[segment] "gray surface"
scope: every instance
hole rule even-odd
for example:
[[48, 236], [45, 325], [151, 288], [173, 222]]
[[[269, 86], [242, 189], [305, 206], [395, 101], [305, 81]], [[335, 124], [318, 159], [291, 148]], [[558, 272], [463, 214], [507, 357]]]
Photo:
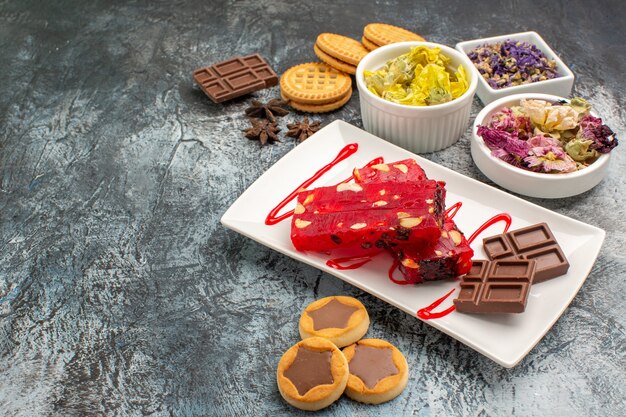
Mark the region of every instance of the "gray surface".
[[[408, 388], [398, 399], [380, 406], [361, 405], [344, 397], [325, 412], [330, 415], [626, 416], [625, 275], [625, 143], [614, 153], [609, 176], [593, 190], [573, 199], [530, 201], [607, 230], [607, 239], [589, 278], [561, 319], [518, 367], [506, 370], [447, 336], [339, 280], [272, 251], [220, 226], [219, 219], [228, 206], [263, 172], [296, 145], [291, 139], [263, 148], [241, 136], [248, 97], [220, 105], [212, 104], [191, 82], [192, 69], [239, 54], [260, 52], [279, 73], [295, 64], [315, 59], [311, 48], [318, 32], [333, 31], [359, 39], [364, 23], [383, 21], [414, 29], [432, 41], [453, 45], [458, 41], [531, 29], [538, 31], [576, 74], [575, 92], [589, 99], [611, 127], [624, 139], [624, 6], [622, 1], [566, 2], [514, 2], [508, 7], [471, 2], [319, 1], [313, 3], [264, 0], [252, 2], [148, 2], [130, 5], [75, 2], [0, 1], [0, 332], [0, 416], [64, 415], [155, 416], [285, 415], [297, 412], [282, 401], [275, 386], [275, 368], [282, 353], [298, 339], [296, 320], [302, 308], [314, 299], [333, 294], [356, 295], [368, 307], [373, 322], [368, 335], [392, 341], [406, 354], [411, 370]], [[472, 163], [467, 132], [457, 145], [425, 157], [479, 180], [488, 182]], [[361, 127], [357, 93], [342, 110], [319, 117], [326, 123], [339, 118]], [[255, 95], [266, 100], [279, 95], [276, 86]], [[281, 124], [302, 117], [292, 113]], [[475, 100], [473, 116], [482, 108]]]

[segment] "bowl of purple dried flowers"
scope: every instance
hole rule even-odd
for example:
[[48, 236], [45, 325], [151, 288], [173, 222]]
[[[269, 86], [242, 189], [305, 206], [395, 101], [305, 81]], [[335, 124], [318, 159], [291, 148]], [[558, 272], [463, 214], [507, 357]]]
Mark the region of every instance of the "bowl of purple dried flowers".
[[468, 56], [473, 63], [472, 70], [478, 74], [478, 84], [476, 93], [485, 106], [495, 100], [509, 95], [525, 93], [540, 93], [551, 94], [566, 97], [570, 94], [574, 81], [574, 75], [571, 71], [548, 45], [538, 33], [532, 31], [461, 42], [456, 45], [456, 49]]
[[565, 99], [559, 96], [543, 94], [520, 94], [501, 98], [486, 106], [477, 116], [475, 120], [471, 145], [471, 154], [478, 168], [495, 183], [507, 189], [527, 196], [543, 198], [561, 198], [580, 194], [594, 187], [604, 178], [609, 166], [610, 153], [619, 143], [614, 133], [591, 108], [591, 104], [581, 98]]

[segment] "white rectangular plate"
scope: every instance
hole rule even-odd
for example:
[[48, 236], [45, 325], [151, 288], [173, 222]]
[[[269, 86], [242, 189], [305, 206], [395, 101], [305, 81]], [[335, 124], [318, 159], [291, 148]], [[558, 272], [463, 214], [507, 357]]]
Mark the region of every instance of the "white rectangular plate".
[[[418, 310], [427, 306], [454, 288], [459, 289], [459, 281], [441, 281], [412, 286], [403, 286], [392, 283], [386, 275], [392, 258], [382, 255], [357, 270], [335, 270], [326, 265], [327, 255], [297, 252], [290, 241], [290, 218], [274, 226], [265, 226], [265, 217], [280, 201], [323, 166], [333, 160], [344, 146], [351, 143], [358, 143], [358, 151], [325, 174], [314, 186], [333, 185], [349, 176], [353, 168], [362, 166], [381, 155], [388, 162], [414, 157], [430, 178], [445, 181], [447, 192], [446, 202], [448, 206], [460, 201], [463, 205], [454, 218], [459, 228], [468, 236], [493, 215], [505, 212], [513, 218], [511, 230], [542, 222], [549, 225], [570, 263], [570, 269], [566, 275], [532, 286], [526, 309], [523, 314], [473, 315], [454, 312], [442, 318], [427, 320], [428, 324], [446, 333], [505, 367], [514, 367], [536, 345], [561, 315], [579, 290], [590, 271], [600, 250], [605, 234], [603, 230], [558, 214], [467, 177], [422, 158], [342, 121], [335, 121], [295, 148], [275, 164], [245, 191], [220, 219], [224, 225], [275, 250], [327, 272], [381, 299], [415, 317]], [[502, 233], [502, 224], [490, 227], [472, 244], [475, 259], [485, 258], [482, 248], [482, 237]], [[459, 291], [455, 291], [436, 311], [443, 310], [451, 305]], [[286, 209], [296, 207], [293, 201]]]

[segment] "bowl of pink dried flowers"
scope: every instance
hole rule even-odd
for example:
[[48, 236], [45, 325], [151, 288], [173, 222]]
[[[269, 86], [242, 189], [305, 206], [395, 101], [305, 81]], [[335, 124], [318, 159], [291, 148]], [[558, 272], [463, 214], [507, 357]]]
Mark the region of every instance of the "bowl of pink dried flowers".
[[471, 154], [478, 168], [495, 183], [516, 193], [538, 198], [561, 198], [580, 194], [594, 187], [604, 178], [609, 166], [610, 153], [619, 143], [614, 133], [591, 108], [591, 104], [580, 98], [569, 99], [545, 94], [518, 94], [496, 100], [484, 108], [475, 119], [471, 149]]

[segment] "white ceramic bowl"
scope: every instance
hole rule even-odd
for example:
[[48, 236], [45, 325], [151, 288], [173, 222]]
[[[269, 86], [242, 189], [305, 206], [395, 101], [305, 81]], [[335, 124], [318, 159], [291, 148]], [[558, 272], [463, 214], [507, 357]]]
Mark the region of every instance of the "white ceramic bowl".
[[[479, 77], [472, 70], [473, 65], [467, 56], [447, 46], [426, 42], [403, 42], [380, 47], [366, 55], [360, 62], [356, 71], [356, 80], [360, 98], [361, 114], [365, 130], [390, 142], [416, 153], [433, 152], [447, 147], [455, 143], [466, 130], [469, 122], [471, 106]], [[469, 78], [469, 89], [460, 97], [447, 103], [428, 106], [411, 106], [394, 103], [380, 98], [367, 89], [363, 74], [364, 70], [378, 70], [388, 61], [407, 52], [412, 48], [421, 45], [440, 48], [443, 53], [451, 59], [451, 66], [455, 69], [460, 65], [464, 66]]]
[[526, 42], [533, 44], [542, 51], [548, 60], [555, 60], [557, 65], [557, 71], [560, 76], [556, 78], [527, 84], [496, 89], [492, 88], [482, 76], [476, 67], [472, 64], [471, 69], [478, 75], [478, 81], [477, 94], [484, 105], [486, 105], [497, 99], [514, 94], [529, 93], [541, 93], [557, 95], [565, 97], [569, 96], [574, 83], [575, 76], [571, 71], [548, 45], [538, 33], [532, 31], [492, 37], [472, 40], [458, 43], [455, 48], [466, 55], [471, 51], [477, 47], [486, 44], [491, 44], [504, 41], [509, 39]]
[[[518, 105], [521, 99], [538, 99], [553, 102], [561, 100], [568, 100], [558, 96], [543, 94], [519, 94], [499, 99], [486, 106], [476, 117], [473, 128], [473, 135], [471, 143], [471, 155], [478, 168], [491, 180], [502, 187], [517, 193], [532, 197], [545, 198], [560, 198], [573, 196], [584, 192], [592, 188], [600, 182], [606, 174], [609, 167], [610, 154], [603, 154], [589, 166], [576, 172], [559, 174], [539, 173], [529, 171], [515, 167], [491, 155], [491, 151], [477, 133], [478, 125], [487, 125], [493, 114], [503, 108]], [[594, 111], [590, 113], [595, 117], [599, 117]]]

